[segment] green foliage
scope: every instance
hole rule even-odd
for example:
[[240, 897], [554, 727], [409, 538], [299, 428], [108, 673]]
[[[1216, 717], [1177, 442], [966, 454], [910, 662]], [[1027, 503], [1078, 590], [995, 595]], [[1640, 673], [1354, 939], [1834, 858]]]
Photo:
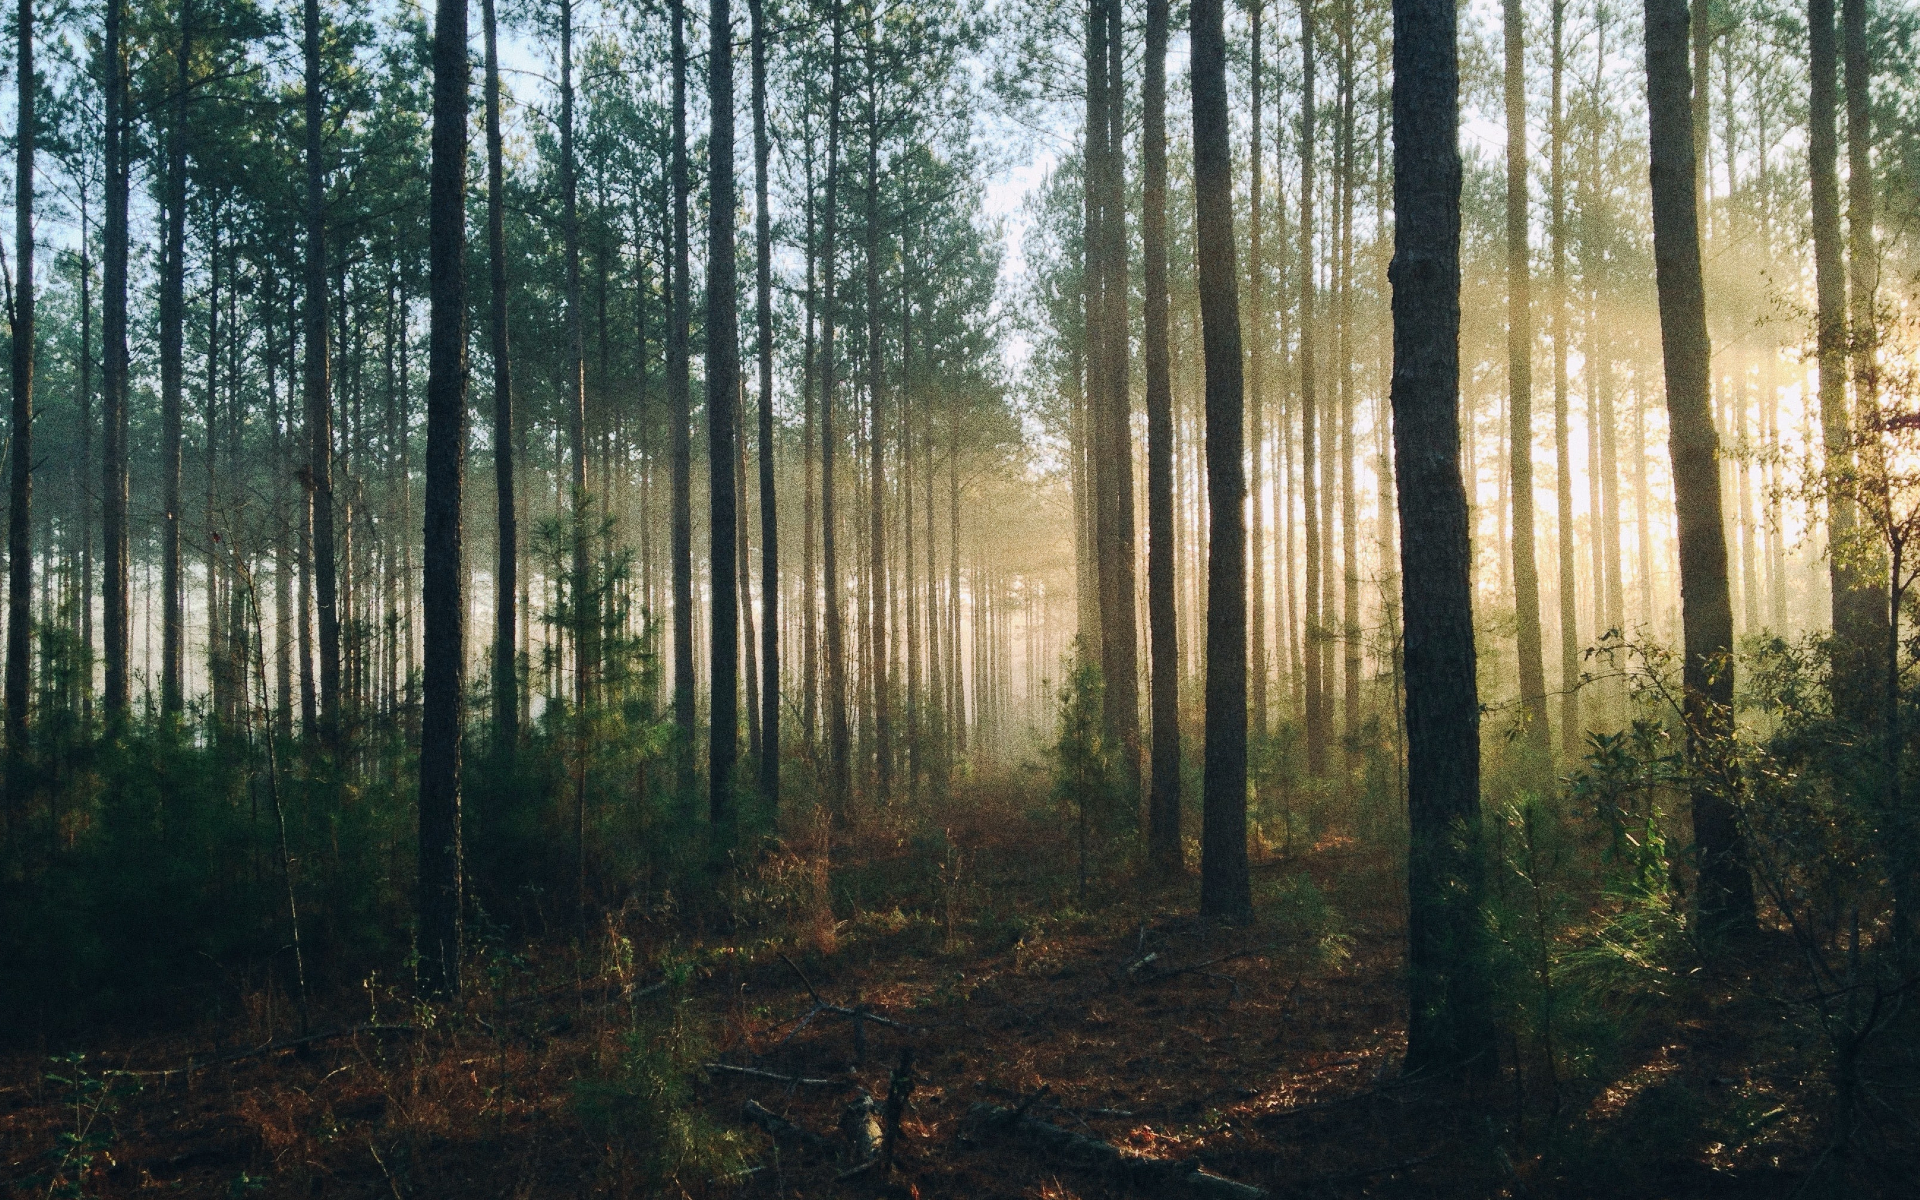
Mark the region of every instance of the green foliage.
[[118, 1136], [112, 1120], [122, 1100], [138, 1090], [138, 1084], [124, 1074], [103, 1075], [86, 1070], [84, 1053], [73, 1052], [53, 1057], [44, 1081], [61, 1091], [61, 1107], [68, 1115], [68, 1125], [57, 1133], [46, 1170], [23, 1181], [36, 1189], [44, 1187], [44, 1196], [77, 1199], [86, 1195], [86, 1184], [98, 1161], [107, 1156]]
[[620, 1194], [659, 1195], [671, 1188], [684, 1192], [689, 1186], [739, 1171], [743, 1154], [738, 1135], [718, 1127], [694, 1108], [691, 1081], [707, 1049], [685, 999], [686, 971], [669, 972], [671, 996], [665, 1012], [636, 1015], [624, 1037], [620, 1054], [607, 1073], [575, 1085], [574, 1106], [585, 1128], [604, 1148], [606, 1170], [617, 1180]]
[[1078, 868], [1078, 894], [1085, 899], [1090, 879], [1104, 875], [1106, 867], [1128, 849], [1123, 829], [1133, 814], [1123, 812], [1123, 790], [1112, 762], [1103, 708], [1104, 686], [1098, 665], [1086, 651], [1084, 643], [1077, 643], [1073, 657], [1063, 665], [1064, 681], [1060, 694], [1057, 736], [1053, 746], [1052, 798], [1073, 829]]

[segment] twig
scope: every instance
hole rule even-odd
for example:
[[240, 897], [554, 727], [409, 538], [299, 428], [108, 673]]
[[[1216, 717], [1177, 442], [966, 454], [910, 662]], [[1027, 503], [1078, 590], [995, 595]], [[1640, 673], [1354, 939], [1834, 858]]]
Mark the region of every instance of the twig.
[[812, 983], [808, 978], [786, 953], [779, 951], [779, 957], [794, 973], [812, 997], [815, 1002], [816, 1007], [827, 1007]]
[[714, 1062], [701, 1064], [706, 1071], [740, 1075], [789, 1085], [840, 1088], [854, 1087], [853, 1081], [845, 1079], [804, 1077], [798, 1074], [784, 1075], [767, 1070]]

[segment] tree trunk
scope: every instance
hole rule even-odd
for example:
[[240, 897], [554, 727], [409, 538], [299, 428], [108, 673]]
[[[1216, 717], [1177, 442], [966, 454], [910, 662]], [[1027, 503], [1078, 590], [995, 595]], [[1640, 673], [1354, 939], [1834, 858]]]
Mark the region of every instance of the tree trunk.
[[709, 855], [714, 870], [729, 870], [737, 839], [734, 793], [739, 717], [739, 621], [736, 572], [736, 497], [731, 466], [735, 457], [735, 417], [740, 381], [735, 258], [734, 94], [730, 0], [711, 0], [708, 95], [710, 113], [708, 239], [705, 327], [712, 598], [711, 617]]
[[1339, 359], [1339, 478], [1341, 497], [1342, 619], [1341, 632], [1343, 695], [1343, 758], [1349, 779], [1359, 762], [1361, 722], [1360, 699], [1363, 664], [1359, 609], [1360, 584], [1354, 433], [1353, 224], [1355, 204], [1355, 89], [1353, 29], [1353, 0], [1342, 0], [1336, 16], [1339, 45], [1339, 207], [1337, 220]]
[[19, 0], [16, 29], [18, 93], [16, 151], [16, 262], [11, 333], [12, 390], [8, 536], [8, 600], [5, 678], [5, 786], [9, 836], [16, 837], [28, 814], [28, 712], [32, 647], [31, 598], [33, 579], [31, 551], [31, 499], [35, 293], [33, 232], [36, 124], [36, 79], [34, 61], [34, 12], [32, 0]]
[[1834, 694], [1838, 714], [1863, 725], [1872, 721], [1878, 689], [1878, 647], [1884, 644], [1887, 617], [1884, 593], [1873, 581], [1872, 550], [1859, 526], [1855, 503], [1847, 494], [1856, 471], [1853, 423], [1846, 395], [1847, 353], [1846, 279], [1844, 274], [1835, 123], [1837, 100], [1837, 54], [1833, 0], [1809, 0], [1810, 55], [1809, 156], [1816, 291], [1816, 339], [1819, 367], [1819, 400], [1828, 487], [1829, 579], [1832, 600]]
[[1710, 359], [1694, 198], [1692, 130], [1688, 118], [1687, 14], [1685, 0], [1645, 0], [1646, 46], [1655, 258], [1669, 422], [1669, 442], [1678, 522], [1688, 754], [1696, 779], [1690, 796], [1699, 861], [1698, 910], [1706, 927], [1746, 927], [1754, 923], [1754, 900], [1737, 815], [1718, 768], [1733, 728], [1732, 618], [1717, 461], [1718, 445], [1710, 407]]
[[1263, 21], [1265, 0], [1251, 0], [1248, 9], [1250, 50], [1249, 73], [1250, 86], [1248, 279], [1249, 329], [1247, 394], [1249, 455], [1249, 518], [1250, 566], [1248, 587], [1250, 593], [1249, 684], [1250, 725], [1255, 738], [1264, 738], [1267, 731], [1267, 688], [1265, 550], [1262, 504], [1263, 491], [1262, 452], [1265, 419], [1264, 392], [1267, 340], [1263, 230]]
[[1484, 875], [1479, 850], [1479, 737], [1468, 513], [1459, 462], [1458, 387], [1460, 196], [1457, 29], [1453, 0], [1394, 0], [1393, 16], [1394, 257], [1391, 266], [1394, 359], [1391, 379], [1404, 604], [1409, 853], [1408, 1071], [1460, 1071], [1472, 1080], [1488, 1080], [1497, 1068], [1495, 1032], [1480, 952]]
[[758, 474], [762, 546], [761, 583], [761, 737], [759, 788], [762, 802], [777, 818], [779, 797], [780, 737], [779, 569], [774, 447], [773, 343], [769, 185], [770, 146], [766, 108], [766, 41], [764, 0], [749, 0], [752, 29], [752, 96], [755, 175], [756, 318], [759, 383], [758, 434]]
[[1195, 186], [1197, 197], [1198, 268], [1205, 364], [1207, 490], [1212, 517], [1209, 534], [1201, 905], [1202, 916], [1242, 920], [1252, 914], [1246, 848], [1247, 735], [1245, 502], [1242, 358], [1232, 217], [1231, 129], [1226, 89], [1226, 51], [1221, 0], [1193, 0], [1191, 35]]
[[490, 300], [489, 329], [493, 376], [493, 415], [492, 432], [496, 509], [495, 630], [492, 659], [492, 694], [494, 737], [498, 752], [511, 756], [519, 737], [519, 675], [516, 651], [516, 594], [518, 570], [513, 444], [514, 436], [506, 258], [503, 146], [495, 0], [482, 0], [485, 48], [484, 115], [487, 150], [487, 222]]
[[673, 598], [673, 708], [678, 740], [676, 760], [676, 794], [690, 809], [695, 799], [696, 700], [695, 696], [691, 497], [690, 294], [686, 81], [688, 57], [685, 41], [685, 0], [670, 0], [673, 127], [670, 173], [672, 194], [672, 290], [667, 355], [671, 471], [670, 544]]
[[1849, 175], [1847, 198], [1851, 296], [1850, 336], [1857, 403], [1865, 409], [1877, 404], [1877, 316], [1875, 302], [1879, 271], [1875, 232], [1875, 177], [1872, 159], [1871, 59], [1866, 18], [1866, 0], [1841, 0]]
[[868, 390], [869, 516], [867, 590], [869, 598], [868, 656], [872, 691], [876, 799], [883, 805], [890, 803], [893, 754], [887, 576], [885, 565], [883, 422], [884, 382], [881, 330], [880, 250], [882, 221], [879, 196], [879, 83], [876, 57], [878, 28], [871, 20], [864, 39], [867, 79], [866, 245], [865, 250]]
[[306, 226], [304, 366], [305, 412], [310, 454], [308, 470], [312, 507], [312, 554], [318, 633], [319, 725], [322, 742], [333, 750], [340, 735], [341, 623], [336, 571], [332, 455], [332, 421], [329, 346], [325, 176], [322, 149], [324, 111], [319, 0], [304, 0], [305, 222]]
[[1148, 441], [1148, 598], [1150, 643], [1151, 761], [1147, 827], [1148, 859], [1154, 870], [1169, 874], [1181, 871], [1183, 854], [1180, 836], [1181, 750], [1179, 720], [1179, 660], [1174, 570], [1173, 431], [1169, 351], [1166, 210], [1166, 64], [1169, 16], [1169, 0], [1147, 0], [1143, 100], [1143, 207], [1141, 229], [1144, 263], [1143, 341]]
[[816, 341], [816, 325], [819, 303], [815, 285], [818, 249], [812, 133], [810, 128], [805, 145], [806, 278], [802, 392], [804, 405], [802, 437], [803, 467], [802, 523], [803, 555], [801, 587], [802, 645], [801, 680], [802, 704], [801, 737], [809, 756], [817, 751], [819, 687], [819, 642], [816, 570], [816, 463], [819, 362]]
[[169, 99], [168, 127], [165, 136], [163, 241], [159, 300], [161, 401], [162, 514], [160, 527], [162, 563], [162, 655], [161, 706], [164, 713], [175, 716], [182, 711], [184, 646], [181, 564], [181, 488], [186, 198], [186, 103], [190, 82], [192, 3], [186, 0], [179, 8], [173, 94]]
[[1532, 348], [1530, 268], [1528, 250], [1528, 162], [1523, 54], [1525, 20], [1520, 0], [1504, 0], [1505, 58], [1505, 107], [1507, 127], [1507, 180], [1506, 217], [1508, 293], [1508, 352], [1512, 537], [1511, 549], [1517, 628], [1517, 650], [1522, 713], [1528, 743], [1544, 754], [1551, 744], [1545, 692], [1538, 570], [1536, 561], [1532, 440]]
[[1318, 407], [1316, 361], [1315, 187], [1316, 129], [1314, 0], [1301, 0], [1302, 84], [1300, 271], [1300, 351], [1301, 460], [1305, 569], [1304, 641], [1305, 733], [1308, 774], [1317, 778], [1326, 775], [1330, 715], [1321, 644], [1324, 634], [1322, 555], [1323, 526], [1320, 498], [1318, 452]]
[[826, 800], [836, 821], [845, 824], [850, 818], [851, 733], [848, 720], [845, 639], [837, 550], [837, 501], [835, 479], [837, 444], [834, 422], [837, 367], [833, 351], [838, 313], [836, 243], [838, 224], [839, 149], [842, 93], [842, 40], [844, 12], [839, 0], [833, 5], [825, 205], [825, 228], [822, 250], [824, 280], [820, 299], [822, 325], [820, 359], [821, 514], [826, 675], [826, 699], [829, 746]]
[[106, 65], [104, 108], [105, 241], [103, 273], [103, 469], [102, 519], [104, 571], [103, 594], [104, 702], [110, 727], [122, 726], [130, 711], [130, 623], [127, 441], [129, 360], [127, 340], [129, 154], [126, 112], [127, 64], [123, 38], [124, 0], [107, 0], [103, 54]]
[[1564, 0], [1553, 0], [1551, 21], [1550, 176], [1549, 230], [1551, 263], [1553, 364], [1561, 669], [1561, 751], [1563, 762], [1578, 762], [1584, 738], [1580, 724], [1580, 658], [1573, 507], [1573, 475], [1571, 462], [1568, 360], [1569, 325], [1566, 294], [1565, 207], [1563, 91], [1564, 83]]
[[[465, 247], [468, 91], [467, 0], [437, 0], [433, 38], [433, 98], [429, 249], [430, 323], [423, 579], [424, 640], [418, 848], [418, 896], [422, 982], [430, 994], [459, 994], [462, 938], [461, 803], [465, 635], [461, 514], [466, 428], [467, 353]], [[497, 130], [497, 87], [493, 70], [492, 0], [487, 0], [490, 134]], [[504, 350], [503, 319], [495, 317], [495, 350]]]

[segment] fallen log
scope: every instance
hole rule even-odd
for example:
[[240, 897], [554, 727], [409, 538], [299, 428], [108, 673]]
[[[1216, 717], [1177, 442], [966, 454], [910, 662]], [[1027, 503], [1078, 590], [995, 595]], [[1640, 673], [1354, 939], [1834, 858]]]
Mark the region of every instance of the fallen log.
[[743, 1112], [747, 1120], [767, 1131], [773, 1137], [797, 1142], [811, 1149], [830, 1155], [835, 1152], [835, 1147], [831, 1140], [774, 1113], [750, 1098], [743, 1107]]
[[856, 1162], [867, 1164], [878, 1158], [883, 1138], [881, 1108], [871, 1095], [863, 1091], [842, 1113], [840, 1124], [851, 1148], [851, 1156]]
[[969, 1111], [970, 1122], [978, 1129], [1005, 1132], [1084, 1167], [1121, 1176], [1130, 1183], [1163, 1195], [1181, 1194], [1213, 1200], [1265, 1200], [1266, 1190], [1201, 1170], [1198, 1164], [1187, 1160], [1151, 1158], [1010, 1109], [980, 1102]]

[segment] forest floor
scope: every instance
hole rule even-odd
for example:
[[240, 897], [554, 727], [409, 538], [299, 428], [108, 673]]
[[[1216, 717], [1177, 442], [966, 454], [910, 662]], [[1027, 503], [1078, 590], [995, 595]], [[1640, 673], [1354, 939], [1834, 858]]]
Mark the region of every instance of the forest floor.
[[[690, 940], [670, 913], [627, 910], [581, 948], [550, 939], [483, 953], [462, 1005], [434, 1008], [377, 980], [316, 1003], [305, 1042], [284, 993], [246, 995], [243, 1019], [93, 1038], [82, 1060], [50, 1063], [46, 1047], [0, 1061], [0, 1152], [14, 1194], [411, 1197], [633, 1195], [1052, 1197], [1234, 1195], [1188, 1175], [1121, 1174], [1030, 1125], [1036, 1121], [1152, 1159], [1180, 1159], [1279, 1196], [1787, 1196], [1816, 1155], [1821, 1095], [1801, 1054], [1737, 986], [1704, 985], [1682, 1008], [1642, 1023], [1614, 1052], [1617, 1068], [1578, 1084], [1503, 1077], [1477, 1105], [1400, 1074], [1404, 1024], [1398, 870], [1339, 836], [1255, 864], [1256, 921], [1212, 928], [1195, 919], [1192, 883], [1079, 898], [1058, 816], [977, 794], [954, 804], [947, 827], [873, 828], [836, 855], [837, 898], [894, 891], [912, 903], [873, 903], [836, 919], [803, 899], [817, 871], [798, 855], [769, 873], [759, 901], [789, 913], [777, 932]], [[860, 1171], [841, 1114], [864, 1092], [885, 1108], [891, 1073], [911, 1046], [913, 1087], [890, 1168]], [[750, 1101], [792, 1123], [776, 1138], [746, 1116]], [[653, 989], [662, 960], [677, 962], [678, 989]], [[1019, 1124], [982, 1118], [980, 1104], [1024, 1111]], [[765, 1074], [698, 1068], [718, 1062]]]

